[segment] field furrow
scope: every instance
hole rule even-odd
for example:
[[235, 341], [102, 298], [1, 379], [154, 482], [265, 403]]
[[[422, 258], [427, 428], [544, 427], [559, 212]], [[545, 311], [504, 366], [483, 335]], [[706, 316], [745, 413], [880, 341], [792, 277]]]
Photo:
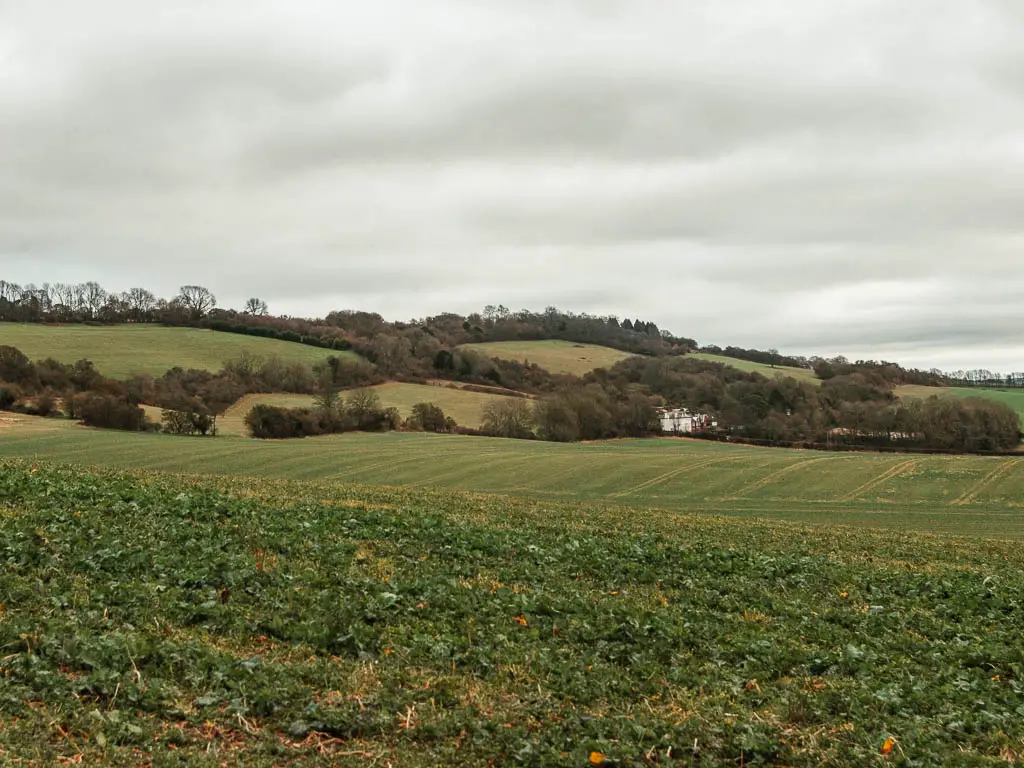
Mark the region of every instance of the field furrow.
[[970, 503], [981, 493], [997, 483], [1003, 476], [1021, 464], [1024, 459], [1015, 459], [999, 460], [1000, 464], [988, 474], [976, 485], [971, 488], [959, 497], [950, 503], [951, 506], [958, 506]]
[[917, 462], [914, 458], [900, 463], [890, 468], [875, 478], [851, 491], [839, 500], [843, 502], [854, 501], [859, 498], [865, 493], [883, 484], [887, 481], [914, 467]]

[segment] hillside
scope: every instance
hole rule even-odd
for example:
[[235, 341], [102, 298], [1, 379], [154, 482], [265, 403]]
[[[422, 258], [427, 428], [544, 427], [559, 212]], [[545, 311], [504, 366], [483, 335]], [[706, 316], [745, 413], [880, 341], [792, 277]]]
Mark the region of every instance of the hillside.
[[433, 486], [478, 492], [522, 495], [543, 499], [607, 502], [680, 511], [776, 518], [803, 522], [852, 524], [1024, 538], [1024, 458], [827, 453], [811, 451], [760, 448], [676, 439], [627, 440], [575, 445], [487, 438], [397, 433], [346, 435], [281, 442], [229, 438], [205, 439], [87, 429], [65, 421], [13, 416], [0, 426], [0, 457], [25, 457], [124, 468], [310, 480], [340, 480], [375, 484]]
[[[504, 399], [503, 395], [481, 393], [443, 386], [396, 383], [388, 383], [371, 388], [379, 395], [382, 408], [397, 407], [404, 418], [411, 416], [413, 406], [422, 402], [431, 402], [440, 407], [461, 426], [478, 428], [482, 421], [484, 410], [489, 403]], [[247, 434], [243, 419], [256, 404], [268, 404], [283, 407], [309, 407], [313, 405], [313, 396], [278, 394], [254, 394], [245, 397], [227, 411], [218, 421], [218, 427], [221, 434], [226, 436]]]
[[687, 357], [724, 364], [743, 371], [760, 373], [770, 379], [780, 375], [790, 377], [817, 385], [821, 385], [821, 381], [811, 369], [778, 366], [774, 367], [769, 365], [735, 358], [704, 353], [689, 353]]
[[632, 356], [628, 353], [607, 347], [556, 340], [544, 341], [519, 341], [478, 343], [464, 345], [460, 348], [474, 351], [489, 357], [533, 363], [553, 373], [565, 373], [581, 376], [597, 368], [609, 367], [622, 360]]
[[266, 358], [276, 356], [287, 362], [315, 363], [324, 359], [330, 354], [355, 357], [352, 353], [330, 351], [291, 342], [192, 328], [175, 328], [149, 324], [109, 326], [64, 325], [60, 326], [29, 324], [0, 323], [0, 344], [17, 347], [33, 361], [50, 357], [67, 364], [84, 358], [91, 360], [103, 375], [113, 378], [125, 378], [135, 373], [144, 373], [160, 376], [173, 366], [218, 372], [225, 361], [237, 357], [244, 351]]
[[1004, 403], [1017, 412], [1024, 427], [1024, 389], [995, 389], [976, 387], [938, 387], [916, 386], [899, 386], [893, 392], [901, 398], [926, 398], [931, 396], [964, 398], [979, 397]]

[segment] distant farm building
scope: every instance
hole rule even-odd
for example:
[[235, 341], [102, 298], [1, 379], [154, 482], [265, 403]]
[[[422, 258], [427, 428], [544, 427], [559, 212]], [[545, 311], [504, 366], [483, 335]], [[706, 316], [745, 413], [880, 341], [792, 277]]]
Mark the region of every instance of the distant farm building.
[[684, 408], [662, 408], [658, 410], [662, 433], [670, 434], [686, 434], [703, 431], [717, 426], [717, 422], [713, 420], [710, 415], [702, 413], [694, 413]]

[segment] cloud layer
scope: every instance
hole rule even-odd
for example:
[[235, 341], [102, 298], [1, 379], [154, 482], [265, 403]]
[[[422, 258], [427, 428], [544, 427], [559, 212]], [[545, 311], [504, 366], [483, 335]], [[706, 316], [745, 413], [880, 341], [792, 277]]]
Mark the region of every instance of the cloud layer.
[[924, 0], [764, 3], [755, 1], [666, 3], [655, 0], [440, 0], [436, 3], [227, 0], [165, 4], [168, 8], [123, 0], [8, 0], [0, 8], [0, 277], [20, 282], [97, 279], [114, 290], [142, 284], [169, 295], [182, 283], [205, 283], [229, 306], [259, 294], [278, 312], [307, 315], [353, 306], [400, 318], [498, 303], [644, 317], [701, 341], [895, 359], [919, 365], [1024, 369], [1024, 249], [1024, 12], [1011, 0], [937, 6]]

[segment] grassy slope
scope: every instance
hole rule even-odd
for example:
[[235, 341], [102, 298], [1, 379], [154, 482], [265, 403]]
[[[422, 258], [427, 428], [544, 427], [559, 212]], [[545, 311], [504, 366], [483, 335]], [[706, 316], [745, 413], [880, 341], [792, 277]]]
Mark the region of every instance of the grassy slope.
[[813, 370], [783, 366], [775, 367], [768, 365], [724, 356], [702, 353], [691, 353], [689, 357], [715, 362], [730, 366], [746, 372], [757, 372], [769, 378], [774, 378], [779, 375], [791, 377], [814, 384], [820, 384], [821, 380], [817, 378]]
[[[383, 408], [396, 407], [406, 419], [411, 413], [413, 405], [423, 402], [431, 402], [442, 408], [446, 414], [454, 418], [459, 425], [479, 428], [484, 410], [489, 403], [502, 399], [506, 396], [468, 391], [460, 389], [440, 386], [397, 383], [389, 383], [372, 388], [379, 394]], [[307, 407], [313, 404], [313, 396], [279, 394], [257, 394], [244, 397], [227, 411], [218, 423], [222, 435], [245, 435], [244, 418], [255, 405], [264, 403], [284, 407]]]
[[851, 523], [933, 531], [1024, 537], [1024, 458], [855, 454], [840, 454], [727, 445], [676, 439], [620, 441], [581, 445], [416, 434], [346, 435], [286, 442], [261, 442], [238, 438], [203, 439], [89, 430], [66, 422], [20, 417], [18, 424], [0, 424], [0, 457], [35, 457], [65, 462], [207, 474], [226, 474], [308, 480], [340, 480], [376, 484], [430, 486], [549, 499], [581, 500], [813, 522]]
[[[513, 765], [699, 766], [1000, 765], [1017, 763], [1022, 751], [1019, 627], [1024, 620], [1024, 557], [1015, 543], [819, 528], [436, 492], [227, 479], [200, 483], [173, 477], [98, 477], [0, 462], [0, 534], [7, 565], [0, 573], [5, 610], [0, 619], [0, 761], [18, 765], [360, 766]], [[890, 738], [892, 756], [879, 754]]]
[[103, 375], [113, 378], [124, 378], [136, 372], [161, 375], [174, 366], [218, 371], [227, 359], [238, 357], [244, 350], [263, 357], [277, 356], [288, 362], [317, 362], [330, 354], [349, 355], [353, 353], [328, 351], [296, 343], [192, 328], [169, 328], [153, 325], [94, 327], [80, 325], [48, 326], [0, 323], [0, 344], [17, 347], [32, 360], [52, 357], [62, 362], [71, 363], [84, 358], [91, 360]]
[[493, 342], [464, 345], [464, 348], [475, 351], [490, 357], [534, 363], [554, 373], [568, 373], [581, 376], [599, 367], [609, 367], [622, 360], [632, 356], [628, 353], [602, 346], [579, 344], [558, 340], [534, 341]]
[[980, 397], [1003, 402], [1017, 412], [1024, 425], [1024, 389], [1008, 389], [1004, 390], [983, 388], [933, 387], [908, 385], [895, 388], [894, 392], [897, 396], [907, 398], [926, 398], [932, 396], [965, 398], [970, 397]]

